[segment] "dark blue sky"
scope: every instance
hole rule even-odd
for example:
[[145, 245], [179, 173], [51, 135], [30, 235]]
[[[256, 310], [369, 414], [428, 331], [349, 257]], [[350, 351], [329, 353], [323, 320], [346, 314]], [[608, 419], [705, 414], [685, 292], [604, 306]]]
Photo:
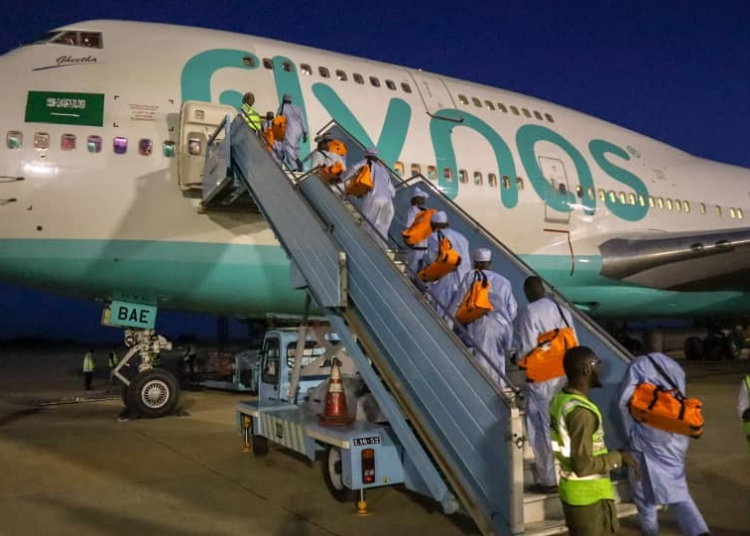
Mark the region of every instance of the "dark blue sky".
[[[29, 0], [25, 2], [4, 2], [0, 8], [0, 53], [55, 27], [77, 21], [100, 18], [138, 20], [207, 27], [268, 37], [404, 65], [511, 90], [561, 104], [643, 133], [697, 155], [750, 168], [750, 24], [750, 2], [744, 0], [676, 1], [494, 1], [372, 2], [366, 5], [342, 2], [277, 1], [273, 2], [150, 0], [48, 2]], [[13, 333], [88, 333], [98, 323], [97, 308], [62, 299], [0, 286], [0, 301], [20, 306], [0, 312], [0, 338]], [[39, 316], [30, 312], [39, 304]]]

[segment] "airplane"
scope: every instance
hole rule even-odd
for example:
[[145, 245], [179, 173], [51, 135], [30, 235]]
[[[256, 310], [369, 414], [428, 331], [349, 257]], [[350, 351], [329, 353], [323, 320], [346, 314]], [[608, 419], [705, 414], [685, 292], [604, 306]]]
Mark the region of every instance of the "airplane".
[[696, 157], [659, 141], [559, 105], [509, 91], [413, 69], [264, 38], [207, 29], [137, 22], [92, 20], [61, 27], [0, 57], [0, 68], [5, 80], [0, 110], [0, 279], [10, 283], [109, 302], [120, 299], [160, 308], [202, 311], [247, 318], [266, 318], [271, 314], [300, 315], [305, 295], [289, 287], [289, 261], [262, 216], [254, 213], [201, 211], [201, 171], [206, 142], [218, 121], [186, 121], [186, 104], [203, 101], [213, 114], [236, 113], [244, 91], [253, 91], [259, 113], [276, 110], [285, 93], [304, 110], [310, 135], [301, 148], [302, 157], [310, 153], [315, 132], [333, 119], [365, 144], [377, 146], [381, 160], [405, 177], [421, 173], [508, 246], [554, 287], [592, 316], [602, 318], [737, 316], [750, 313], [750, 280], [742, 274], [750, 265], [747, 245], [750, 240], [750, 170]]

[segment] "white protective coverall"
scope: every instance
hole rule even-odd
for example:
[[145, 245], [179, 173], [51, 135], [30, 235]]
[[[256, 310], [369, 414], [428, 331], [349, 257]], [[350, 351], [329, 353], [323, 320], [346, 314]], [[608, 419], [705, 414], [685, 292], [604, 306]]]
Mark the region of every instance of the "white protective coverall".
[[390, 175], [386, 167], [375, 158], [363, 158], [342, 175], [342, 182], [346, 183], [358, 174], [361, 168], [370, 162], [373, 185], [373, 189], [363, 196], [362, 213], [371, 225], [363, 224], [363, 226], [381, 248], [387, 249], [387, 244], [384, 239], [387, 239], [390, 226], [394, 217], [393, 197], [395, 196], [395, 189], [391, 181]]
[[299, 158], [300, 147], [300, 140], [303, 135], [307, 136], [307, 129], [302, 111], [299, 107], [289, 102], [283, 102], [280, 107], [276, 115], [283, 115], [287, 118], [284, 139], [279, 142], [281, 148], [280, 153], [283, 161], [289, 169], [297, 171], [302, 171], [302, 164]]
[[[447, 274], [440, 279], [426, 284], [427, 288], [435, 299], [441, 304], [448, 309], [444, 310], [439, 304], [433, 303], [438, 315], [444, 318], [452, 328], [452, 322], [450, 318], [452, 302], [467, 273], [471, 272], [471, 260], [468, 240], [460, 233], [450, 228], [445, 228], [440, 230], [444, 237], [450, 240], [452, 247], [461, 257], [461, 261], [454, 271]], [[427, 242], [427, 249], [421, 263], [420, 270], [428, 266], [438, 258], [439, 248], [438, 230], [433, 230]]]

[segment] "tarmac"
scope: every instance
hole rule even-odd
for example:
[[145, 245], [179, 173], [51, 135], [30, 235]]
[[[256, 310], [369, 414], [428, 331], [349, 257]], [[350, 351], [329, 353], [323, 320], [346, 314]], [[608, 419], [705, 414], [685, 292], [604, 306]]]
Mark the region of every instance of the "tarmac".
[[[0, 351], [0, 535], [149, 535], [153, 534], [298, 536], [317, 535], [455, 535], [478, 534], [472, 522], [461, 516], [445, 516], [436, 503], [395, 487], [370, 491], [367, 495], [371, 516], [353, 516], [353, 505], [336, 503], [326, 491], [320, 462], [312, 463], [274, 447], [266, 458], [257, 458], [244, 451], [235, 429], [234, 404], [248, 395], [211, 391], [184, 391], [180, 404], [187, 414], [156, 420], [116, 421], [121, 407], [118, 389], [111, 389], [105, 372], [99, 370], [92, 391], [84, 392], [80, 364], [85, 348], [71, 348], [55, 350], [6, 349]], [[689, 487], [714, 536], [750, 535], [750, 459], [736, 414], [737, 393], [742, 374], [750, 369], [748, 360], [722, 363], [686, 363], [690, 394], [703, 400], [706, 426], [703, 438], [692, 442], [687, 467]], [[661, 535], [679, 535], [668, 511], [660, 513], [663, 522]], [[639, 535], [635, 519], [623, 520], [623, 535]], [[100, 369], [104, 367], [105, 349], [95, 349]]]

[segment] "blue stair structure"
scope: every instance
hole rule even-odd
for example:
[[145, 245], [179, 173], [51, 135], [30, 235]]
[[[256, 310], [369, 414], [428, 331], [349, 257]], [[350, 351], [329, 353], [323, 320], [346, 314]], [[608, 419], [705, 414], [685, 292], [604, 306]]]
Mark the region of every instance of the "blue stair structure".
[[[272, 228], [294, 267], [293, 286], [304, 286], [340, 336], [366, 384], [375, 397], [408, 456], [413, 481], [408, 485], [439, 501], [447, 514], [461, 511], [471, 516], [483, 534], [547, 534], [559, 530], [559, 521], [545, 529], [543, 510], [536, 531], [528, 515], [529, 496], [524, 491], [524, 434], [521, 416], [523, 387], [507, 379], [503, 389], [488, 374], [456, 334], [442, 320], [410, 278], [399, 258], [406, 249], [399, 235], [404, 223], [397, 217], [386, 240], [390, 249], [383, 251], [366, 231], [355, 200], [348, 200], [312, 172], [296, 175], [282, 169], [266, 151], [262, 142], [241, 120], [227, 121], [219, 128], [225, 138], [209, 144], [205, 172], [204, 206], [208, 210], [217, 199], [226, 204], [247, 194]], [[405, 214], [414, 187], [431, 190], [430, 207], [447, 211], [452, 227], [464, 234], [473, 247], [487, 247], [493, 251], [493, 269], [507, 276], [520, 300], [524, 280], [533, 271], [421, 175], [405, 180], [392, 171], [396, 188], [396, 214]], [[605, 386], [594, 399], [611, 419], [615, 415], [614, 392], [630, 356], [591, 320], [558, 295], [553, 297], [572, 309], [580, 343], [591, 347], [605, 363]], [[348, 162], [356, 162], [365, 151], [360, 143], [334, 122], [325, 128], [349, 147]], [[607, 435], [617, 444], [616, 430], [608, 428]]]

